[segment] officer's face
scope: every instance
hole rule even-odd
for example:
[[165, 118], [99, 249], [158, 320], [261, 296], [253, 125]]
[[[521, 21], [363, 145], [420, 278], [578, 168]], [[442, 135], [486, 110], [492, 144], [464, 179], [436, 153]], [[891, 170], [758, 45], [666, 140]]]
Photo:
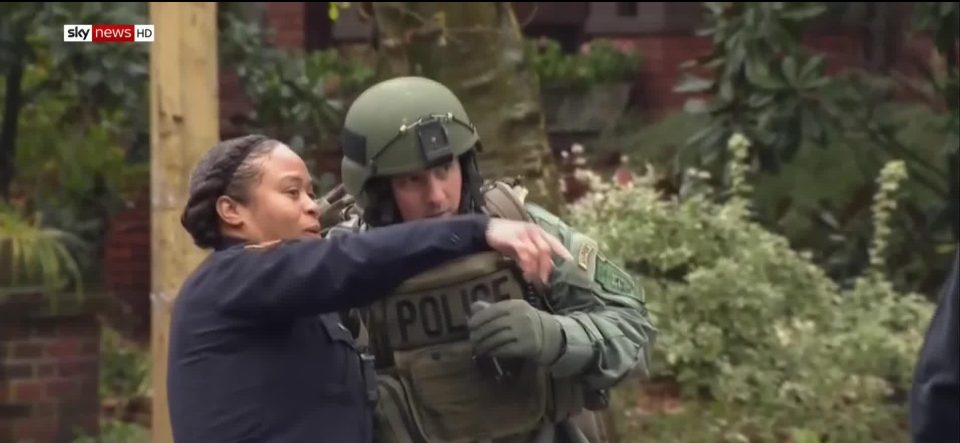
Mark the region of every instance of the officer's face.
[[316, 237], [319, 233], [318, 207], [316, 203], [311, 178], [305, 163], [298, 155], [286, 146], [280, 145], [260, 160], [261, 177], [252, 186], [247, 204], [238, 206], [237, 213], [242, 222], [241, 227], [248, 240], [262, 242], [280, 239], [290, 239]]
[[457, 214], [460, 203], [462, 180], [459, 161], [454, 160], [449, 163], [424, 171], [391, 178], [391, 186], [397, 207], [404, 221], [409, 221], [434, 217], [443, 217]]

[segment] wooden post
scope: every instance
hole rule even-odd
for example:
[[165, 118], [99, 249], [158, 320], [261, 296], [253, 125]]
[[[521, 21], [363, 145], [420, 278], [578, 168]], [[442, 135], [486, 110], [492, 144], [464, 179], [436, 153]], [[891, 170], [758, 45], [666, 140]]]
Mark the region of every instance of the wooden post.
[[150, 2], [150, 16], [156, 34], [150, 53], [151, 159], [151, 233], [152, 367], [153, 380], [152, 442], [157, 443], [173, 442], [166, 393], [167, 355], [170, 309], [183, 281], [206, 254], [194, 245], [190, 237], [180, 224], [180, 216], [187, 199], [189, 175], [199, 158], [219, 140], [218, 80], [216, 2], [174, 3]]

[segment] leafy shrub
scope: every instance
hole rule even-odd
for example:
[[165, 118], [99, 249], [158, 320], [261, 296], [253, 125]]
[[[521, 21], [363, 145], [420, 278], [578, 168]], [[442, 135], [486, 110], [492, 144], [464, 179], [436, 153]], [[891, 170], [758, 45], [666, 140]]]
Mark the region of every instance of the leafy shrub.
[[83, 289], [82, 280], [77, 262], [71, 247], [76, 249], [84, 246], [78, 239], [66, 232], [42, 226], [37, 217], [30, 221], [15, 210], [0, 204], [0, 287], [34, 286], [38, 285], [49, 291], [59, 291], [71, 287], [81, 294]]
[[[949, 230], [948, 221], [941, 215], [945, 201], [920, 183], [927, 178], [934, 178], [926, 170], [915, 168], [909, 157], [889, 155], [867, 138], [849, 137], [831, 138], [826, 146], [807, 141], [790, 163], [783, 164], [776, 174], [757, 172], [750, 177], [755, 189], [751, 196], [755, 220], [768, 229], [786, 237], [794, 249], [811, 252], [813, 260], [842, 286], [849, 287], [868, 267], [867, 255], [872, 229], [870, 217], [871, 195], [877, 187], [873, 181], [886, 160], [906, 158], [909, 175], [898, 192], [902, 195], [900, 207], [891, 220], [892, 238], [888, 250], [888, 277], [899, 291], [919, 291], [932, 297], [946, 275], [955, 242]], [[627, 153], [635, 168], [650, 162], [657, 172], [661, 188], [673, 194], [682, 194], [692, 184], [686, 172], [699, 164], [692, 152], [679, 149], [689, 135], [707, 124], [706, 116], [675, 112], [651, 123], [634, 114], [627, 115], [589, 147], [592, 152], [602, 155], [611, 152]], [[895, 137], [911, 150], [913, 157], [941, 167], [940, 173], [945, 174], [948, 163], [944, 162], [942, 147], [950, 138], [940, 125], [940, 118], [936, 112], [923, 105], [880, 103], [874, 113], [883, 114]], [[707, 185], [722, 186], [723, 174], [710, 174]]]
[[[824, 56], [802, 45], [805, 28], [825, 12], [835, 16], [848, 6], [811, 2], [706, 2], [706, 23], [701, 32], [713, 41], [710, 55], [687, 63], [692, 69], [674, 91], [697, 94], [686, 103], [686, 110], [708, 118], [687, 142], [682, 162], [707, 169], [716, 177], [725, 162], [723, 144], [733, 132], [743, 132], [755, 142], [751, 154], [779, 192], [762, 192], [759, 216], [769, 228], [787, 233], [794, 245], [816, 251], [816, 262], [827, 265], [832, 278], [847, 284], [865, 268], [867, 217], [871, 188], [869, 180], [885, 161], [904, 159], [911, 178], [905, 186], [916, 198], [904, 202], [904, 210], [891, 225], [901, 234], [891, 249], [894, 253], [896, 274], [889, 276], [898, 289], [934, 292], [951, 259], [949, 251], [956, 244], [960, 220], [960, 187], [957, 180], [957, 157], [960, 146], [960, 106], [956, 55], [958, 3], [954, 2], [921, 2], [914, 10], [915, 26], [909, 33], [925, 33], [935, 42], [937, 54], [917, 68], [922, 77], [876, 75], [846, 67], [841, 74], [826, 74]], [[925, 109], [905, 105], [898, 99], [906, 89], [922, 99]], [[794, 186], [796, 176], [814, 177], [832, 186]], [[791, 168], [791, 163], [812, 161], [822, 164], [816, 167]], [[911, 115], [925, 114], [923, 118], [905, 121]], [[827, 175], [826, 170], [835, 171], [842, 166], [846, 171]], [[806, 154], [816, 148], [830, 153]], [[804, 189], [798, 199], [793, 196], [796, 189]], [[839, 192], [834, 193], [833, 182], [839, 182]], [[927, 129], [914, 137], [920, 125]]]
[[123, 409], [131, 401], [148, 395], [151, 386], [150, 373], [150, 360], [148, 351], [140, 350], [133, 344], [128, 342], [115, 330], [109, 327], [103, 327], [102, 331], [101, 350], [101, 364], [99, 390], [101, 399], [111, 399], [119, 403], [119, 409]]
[[792, 250], [787, 240], [750, 221], [744, 168], [730, 168], [736, 187], [727, 194], [734, 196], [720, 205], [701, 193], [682, 200], [664, 197], [645, 182], [625, 189], [604, 185], [571, 206], [571, 222], [599, 241], [612, 258], [622, 260], [645, 288], [652, 317], [660, 332], [654, 350], [654, 379], [672, 380], [679, 385], [682, 406], [668, 413], [657, 413], [648, 420], [637, 421], [634, 403], [639, 393], [626, 390], [626, 427], [645, 442], [749, 441], [754, 442], [811, 441], [905, 441], [902, 396], [908, 385], [913, 363], [932, 309], [919, 295], [899, 293], [877, 273], [866, 274], [850, 289], [842, 289], [809, 259], [809, 255]]
[[[108, 216], [132, 197], [142, 198], [150, 179], [145, 159], [149, 150], [149, 127], [148, 87], [149, 45], [94, 46], [63, 43], [60, 29], [46, 25], [50, 23], [143, 23], [149, 15], [146, 3], [70, 2], [34, 3], [13, 2], [0, 6], [0, 63], [6, 71], [0, 77], [0, 98], [7, 101], [2, 128], [17, 130], [3, 133], [0, 160], [0, 197], [20, 212], [42, 220], [42, 227], [59, 230], [88, 244], [83, 250], [71, 249], [80, 272], [90, 286], [96, 286], [100, 267], [99, 255]], [[7, 81], [16, 78], [21, 77], [16, 85]]]
[[252, 103], [252, 112], [241, 124], [248, 130], [268, 133], [287, 142], [294, 149], [303, 153], [321, 148], [338, 134], [350, 99], [372, 83], [375, 75], [373, 68], [357, 58], [343, 57], [334, 49], [302, 53], [274, 47], [268, 43], [273, 36], [271, 31], [260, 25], [255, 6], [235, 4], [227, 7], [221, 16], [221, 42], [223, 63], [228, 66], [234, 66], [244, 92]]
[[128, 146], [130, 132], [122, 127], [126, 117], [104, 112], [95, 121], [79, 122], [71, 120], [72, 99], [49, 96], [38, 100], [22, 112], [21, 134], [18, 138], [15, 161], [16, 171], [12, 189], [14, 198], [11, 203], [25, 213], [38, 213], [44, 228], [56, 229], [76, 238], [91, 247], [73, 250], [81, 275], [94, 286], [98, 283], [101, 247], [110, 215], [123, 208], [125, 204], [145, 196], [149, 182], [149, 166], [146, 162], [134, 164], [128, 161]]
[[576, 88], [580, 89], [597, 84], [631, 81], [639, 69], [640, 55], [634, 52], [626, 52], [615, 47], [609, 40], [601, 39], [593, 40], [586, 52], [578, 54], [564, 54], [558, 42], [548, 39], [530, 41], [528, 48], [531, 52], [531, 57], [543, 87], [550, 88]]
[[709, 94], [710, 99], [692, 98], [684, 106], [690, 112], [710, 115], [710, 123], [691, 136], [689, 143], [702, 157], [705, 165], [723, 164], [723, 144], [733, 133], [742, 132], [756, 142], [755, 154], [764, 170], [776, 171], [782, 162], [789, 162], [797, 152], [804, 137], [824, 141], [828, 123], [822, 111], [818, 94], [830, 79], [824, 76], [825, 64], [823, 55], [811, 55], [801, 45], [803, 24], [826, 11], [824, 4], [812, 2], [706, 2], [706, 23], [702, 34], [708, 36], [713, 44], [712, 52], [706, 57], [691, 62], [692, 66], [711, 75], [705, 78], [689, 72], [674, 91], [684, 93]]

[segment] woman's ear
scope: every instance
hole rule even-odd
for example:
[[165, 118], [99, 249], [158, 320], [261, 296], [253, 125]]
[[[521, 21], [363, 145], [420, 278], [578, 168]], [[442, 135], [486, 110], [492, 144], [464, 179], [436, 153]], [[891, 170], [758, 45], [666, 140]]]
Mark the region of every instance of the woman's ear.
[[240, 227], [244, 222], [239, 203], [227, 196], [220, 196], [216, 202], [216, 210], [222, 222], [231, 227]]

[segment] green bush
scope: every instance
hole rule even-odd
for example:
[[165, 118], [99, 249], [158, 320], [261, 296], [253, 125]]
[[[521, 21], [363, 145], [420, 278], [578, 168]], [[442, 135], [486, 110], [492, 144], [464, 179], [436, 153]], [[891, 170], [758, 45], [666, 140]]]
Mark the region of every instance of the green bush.
[[[707, 117], [707, 121], [691, 132], [682, 161], [708, 170], [716, 177], [725, 162], [723, 143], [733, 132], [742, 132], [755, 141], [751, 154], [774, 188], [787, 187], [787, 192], [764, 192], [758, 198], [774, 198], [758, 205], [765, 226], [785, 232], [797, 247], [813, 249], [817, 263], [827, 264], [831, 277], [846, 284], [866, 267], [865, 209], [869, 207], [870, 179], [887, 160], [905, 159], [911, 182], [904, 186], [916, 197], [907, 201], [893, 228], [901, 234], [894, 246], [896, 275], [890, 276], [899, 290], [920, 290], [930, 295], [943, 276], [951, 258], [949, 251], [957, 241], [960, 188], [956, 179], [960, 131], [960, 83], [955, 54], [959, 29], [955, 19], [960, 13], [957, 2], [920, 2], [914, 10], [915, 25], [900, 32], [925, 35], [935, 41], [937, 54], [921, 64], [925, 75], [905, 77], [873, 74], [849, 67], [838, 73], [826, 73], [825, 55], [803, 45], [803, 36], [818, 16], [827, 15], [834, 17], [849, 6], [810, 2], [705, 2], [705, 23], [701, 33], [712, 41], [711, 54], [685, 64], [692, 69], [676, 87], [675, 92], [697, 94], [686, 102], [685, 110]], [[901, 99], [905, 90], [921, 98], [922, 106], [905, 106]], [[794, 180], [813, 177], [829, 186], [796, 186]], [[803, 167], [791, 167], [795, 162], [807, 162]], [[907, 38], [902, 33], [889, 38]], [[924, 118], [907, 120], [922, 113]], [[811, 160], [822, 165], [811, 167]], [[799, 188], [803, 195], [792, 194]]]
[[[755, 219], [769, 230], [785, 236], [794, 249], [811, 252], [814, 262], [826, 270], [829, 276], [846, 288], [868, 267], [867, 253], [872, 231], [870, 216], [870, 200], [875, 188], [874, 180], [886, 160], [906, 158], [910, 175], [899, 190], [905, 197], [890, 223], [894, 233], [889, 249], [888, 277], [899, 291], [918, 291], [932, 297], [946, 275], [952, 256], [954, 242], [947, 221], [937, 216], [944, 203], [943, 198], [932, 193], [919, 182], [926, 177], [925, 171], [910, 167], [915, 164], [906, 157], [889, 155], [872, 142], [861, 137], [832, 138], [826, 146], [807, 141], [790, 163], [783, 164], [776, 174], [760, 172], [752, 176]], [[627, 115], [591, 146], [591, 151], [602, 155], [611, 152], [627, 153], [633, 166], [638, 168], [649, 162], [657, 171], [662, 187], [680, 193], [690, 185], [686, 171], [699, 163], [690, 151], [681, 150], [687, 136], [707, 124], [705, 116], [676, 112], [651, 123], [634, 114]], [[876, 113], [883, 114], [895, 130], [894, 134], [917, 157], [930, 164], [940, 165], [945, 175], [948, 164], [944, 159], [942, 148], [949, 136], [939, 125], [939, 115], [925, 105], [887, 104], [878, 105]], [[707, 185], [720, 186], [722, 174], [712, 174]]]
[[102, 330], [101, 351], [101, 364], [99, 390], [99, 394], [102, 399], [111, 399], [118, 402], [121, 412], [130, 401], [148, 396], [151, 388], [150, 369], [150, 358], [148, 350], [139, 349], [136, 345], [128, 342], [115, 330], [105, 326]]
[[128, 160], [131, 133], [122, 127], [127, 118], [115, 113], [101, 112], [96, 121], [85, 122], [73, 121], [70, 110], [72, 99], [51, 96], [40, 99], [22, 112], [21, 130], [16, 149], [12, 204], [24, 213], [37, 214], [42, 221], [42, 227], [60, 230], [80, 240], [88, 247], [71, 249], [83, 278], [96, 288], [100, 281], [100, 254], [110, 215], [123, 208], [133, 199], [145, 196], [149, 182], [149, 165], [145, 162], [135, 164]]
[[18, 211], [0, 203], [0, 288], [38, 286], [53, 292], [72, 290], [78, 295], [83, 295], [83, 281], [75, 255], [70, 249], [82, 249], [84, 245], [79, 239], [64, 231], [42, 226], [38, 216], [31, 219], [24, 216]]
[[[735, 198], [719, 205], [700, 193], [685, 199], [666, 198], [644, 182], [628, 188], [603, 187], [571, 206], [572, 222], [600, 242], [611, 257], [623, 262], [645, 287], [652, 317], [660, 332], [654, 349], [654, 378], [676, 381], [681, 389], [682, 409], [637, 422], [635, 412], [624, 414], [626, 423], [643, 442], [750, 441], [754, 442], [811, 441], [905, 441], [904, 405], [894, 399], [908, 387], [911, 370], [931, 308], [918, 294], [899, 294], [875, 272], [861, 277], [851, 289], [841, 288], [804, 254], [792, 250], [787, 240], [750, 221], [745, 198]], [[738, 178], [734, 196], [750, 192], [743, 180]], [[625, 390], [628, 413], [635, 397]], [[734, 168], [732, 175], [746, 173]]]
[[251, 101], [253, 110], [242, 123], [246, 131], [267, 133], [286, 142], [302, 154], [329, 147], [338, 134], [350, 100], [375, 81], [375, 70], [359, 59], [346, 57], [334, 49], [300, 52], [274, 47], [268, 43], [275, 36], [275, 32], [260, 25], [262, 9], [255, 5], [243, 4], [230, 4], [221, 14], [220, 32], [221, 62], [235, 69], [245, 94]]
[[[776, 171], [795, 156], [804, 139], [821, 140], [825, 139], [828, 123], [818, 96], [830, 80], [825, 75], [824, 55], [813, 55], [801, 44], [804, 25], [828, 10], [824, 4], [813, 2], [705, 2], [705, 24], [701, 32], [713, 45], [710, 55], [688, 62], [688, 67], [697, 69], [686, 74], [674, 92], [698, 94], [686, 102], [685, 109], [692, 113], [708, 115], [711, 121], [691, 136], [688, 145], [700, 155], [704, 166], [723, 165], [723, 143], [735, 132], [742, 132], [755, 141], [754, 156], [765, 171]], [[698, 76], [702, 72], [709, 72], [709, 77]]]
[[78, 434], [73, 443], [146, 443], [150, 441], [149, 428], [145, 428], [141, 423], [148, 423], [150, 411], [148, 407], [151, 387], [149, 349], [143, 349], [134, 343], [127, 341], [117, 330], [105, 325], [101, 330], [101, 355], [99, 379], [99, 396], [101, 400], [101, 428], [99, 434], [95, 435]]
[[597, 84], [631, 81], [639, 69], [640, 55], [634, 52], [626, 52], [615, 47], [609, 40], [599, 39], [592, 41], [587, 52], [579, 54], [564, 54], [558, 42], [548, 39], [529, 42], [528, 47], [542, 86], [546, 88], [568, 88], [581, 89]]
[[[42, 228], [56, 229], [79, 239], [89, 247], [70, 249], [79, 271], [88, 286], [99, 286], [100, 253], [108, 217], [131, 197], [144, 197], [149, 178], [145, 157], [149, 151], [149, 121], [148, 92], [149, 45], [83, 45], [62, 43], [61, 29], [47, 25], [51, 23], [143, 23], [149, 15], [146, 3], [83, 2], [70, 4], [61, 2], [35, 3], [13, 2], [0, 6], [0, 64], [4, 70], [0, 77], [0, 97], [7, 105], [2, 117], [0, 169], [0, 199], [22, 213], [40, 219]], [[22, 78], [15, 84], [9, 82], [20, 74]]]

